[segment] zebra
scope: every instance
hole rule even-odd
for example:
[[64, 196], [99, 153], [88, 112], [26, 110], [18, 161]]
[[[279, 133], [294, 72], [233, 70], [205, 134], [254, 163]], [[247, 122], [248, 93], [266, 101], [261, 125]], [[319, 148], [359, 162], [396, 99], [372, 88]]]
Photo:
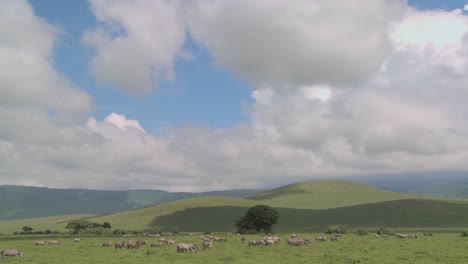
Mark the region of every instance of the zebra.
[[213, 244], [210, 242], [205, 241], [204, 243], [203, 241], [202, 248], [204, 250], [206, 249], [211, 250], [213, 248]]
[[111, 241], [107, 241], [102, 243], [102, 247], [111, 247], [112, 246], [112, 242]]
[[164, 242], [168, 245], [171, 245], [176, 243], [176, 240], [167, 240]]
[[317, 241], [319, 241], [323, 242], [327, 240], [327, 237], [325, 236], [321, 236], [314, 239]]
[[177, 252], [179, 253], [196, 252], [198, 251], [198, 247], [192, 244], [191, 244], [182, 243], [177, 245]]
[[60, 241], [56, 240], [52, 240], [48, 242], [48, 245], [61, 245]]
[[18, 256], [22, 257], [24, 254], [24, 253], [18, 250], [14, 249], [3, 249], [0, 251], [0, 255], [3, 256]]
[[125, 247], [126, 247], [126, 242], [116, 242], [114, 245], [114, 249], [121, 249]]
[[163, 244], [160, 242], [156, 242], [154, 243], [153, 243], [149, 246], [152, 247], [161, 247]]
[[37, 246], [44, 246], [47, 244], [43, 241], [35, 241], [34, 245]]
[[141, 247], [141, 243], [140, 241], [134, 242], [130, 241], [132, 242], [128, 242], [127, 245], [127, 249], [137, 249]]

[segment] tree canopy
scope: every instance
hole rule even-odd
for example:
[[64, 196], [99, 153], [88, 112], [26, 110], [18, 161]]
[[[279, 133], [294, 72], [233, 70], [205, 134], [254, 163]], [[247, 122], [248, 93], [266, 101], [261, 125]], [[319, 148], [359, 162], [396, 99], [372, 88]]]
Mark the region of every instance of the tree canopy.
[[279, 218], [279, 214], [277, 210], [271, 207], [264, 205], [259, 205], [249, 208], [245, 215], [236, 221], [235, 224], [238, 229], [238, 233], [253, 232], [251, 231], [260, 232], [270, 233], [272, 230], [273, 225], [277, 222]]

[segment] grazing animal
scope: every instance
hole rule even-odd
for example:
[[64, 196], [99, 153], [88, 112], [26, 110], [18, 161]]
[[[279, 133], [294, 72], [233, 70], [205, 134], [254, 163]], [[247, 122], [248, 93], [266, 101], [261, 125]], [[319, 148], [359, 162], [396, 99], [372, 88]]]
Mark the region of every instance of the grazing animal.
[[291, 238], [296, 238], [299, 236], [297, 234], [293, 233], [292, 235], [291, 233]]
[[52, 240], [48, 242], [48, 245], [61, 245], [60, 241], [56, 240]]
[[3, 249], [0, 251], [0, 255], [3, 256], [18, 256], [22, 257], [24, 254], [24, 253], [18, 250], [14, 249]]
[[164, 242], [168, 245], [171, 245], [176, 243], [176, 240], [167, 240]]
[[141, 245], [140, 241], [135, 242], [131, 241], [129, 242], [127, 242], [127, 249], [137, 249], [141, 247]]
[[327, 240], [327, 237], [325, 236], [321, 236], [314, 239], [317, 241], [319, 241], [323, 242]]
[[179, 253], [196, 252], [198, 251], [198, 247], [192, 244], [191, 244], [182, 243], [177, 245], [177, 252]]
[[330, 236], [330, 241], [334, 242], [332, 241], [338, 241], [338, 237], [334, 236], [332, 236], [331, 238]]
[[246, 238], [244, 235], [241, 239], [242, 243], [243, 242], [247, 239]]
[[114, 249], [121, 249], [125, 247], [126, 247], [126, 242], [116, 242], [114, 245]]
[[154, 243], [153, 243], [149, 246], [152, 247], [161, 247], [163, 244], [160, 242], [156, 242]]
[[73, 242], [79, 242], [83, 239], [81, 238], [75, 238], [74, 237]]
[[111, 241], [107, 241], [102, 243], [102, 247], [111, 247], [112, 246], [112, 242]]
[[36, 246], [44, 246], [47, 244], [43, 241], [37, 241], [33, 244]]
[[213, 244], [210, 242], [205, 242], [207, 241], [203, 242], [202, 247], [203, 250], [207, 249], [210, 250], [213, 248]]
[[288, 245], [295, 246], [301, 246], [308, 245], [309, 243], [309, 242], [303, 239], [288, 239], [287, 242]]

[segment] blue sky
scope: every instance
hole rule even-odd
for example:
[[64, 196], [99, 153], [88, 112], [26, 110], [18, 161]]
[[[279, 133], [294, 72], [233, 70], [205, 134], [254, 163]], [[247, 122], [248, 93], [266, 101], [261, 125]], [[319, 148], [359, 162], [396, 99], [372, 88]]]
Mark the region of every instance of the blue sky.
[[387, 175], [426, 171], [466, 171], [468, 154], [468, 110], [465, 105], [468, 98], [468, 25], [466, 0], [395, 1], [379, 0], [348, 1], [334, 0], [313, 1], [249, 0], [228, 1], [98, 0], [59, 1], [53, 0], [0, 0], [0, 58], [0, 184], [113, 189], [137, 188], [191, 191], [237, 188], [259, 188], [292, 181], [362, 175]]
[[87, 0], [70, 1], [40, 0], [41, 1], [30, 1], [37, 15], [45, 18], [49, 23], [61, 27], [63, 31], [57, 42], [54, 52], [54, 63], [59, 71], [92, 95], [95, 102], [94, 115], [101, 120], [111, 112], [120, 112], [133, 119], [138, 119], [148, 130], [157, 132], [159, 127], [178, 126], [189, 124], [207, 125], [218, 128], [230, 127], [240, 122], [249, 122], [241, 106], [252, 102], [250, 95], [251, 89], [246, 83], [229, 72], [213, 65], [213, 60], [208, 52], [188, 39], [184, 46], [195, 56], [189, 60], [177, 60], [175, 68], [175, 80], [164, 82], [158, 90], [146, 95], [138, 95], [126, 93], [105, 84], [97, 83], [90, 73], [89, 62], [93, 53], [92, 48], [86, 46], [81, 43], [81, 39], [85, 31], [97, 27], [97, 22], [90, 9]]
[[[59, 71], [91, 94], [95, 102], [93, 113], [98, 119], [102, 119], [112, 112], [124, 113], [127, 117], [138, 120], [150, 131], [157, 133], [159, 128], [168, 126], [199, 125], [206, 125], [216, 128], [224, 128], [231, 127], [241, 122], [250, 122], [243, 109], [243, 105], [252, 103], [251, 92], [253, 87], [228, 71], [214, 65], [212, 56], [189, 38], [185, 44], [186, 49], [193, 54], [193, 60], [176, 60], [175, 71], [175, 80], [162, 83], [158, 89], [148, 95], [140, 95], [130, 94], [101, 83], [97, 83], [90, 73], [90, 62], [93, 52], [92, 48], [83, 45], [81, 39], [85, 31], [97, 27], [97, 22], [86, 0], [68, 1], [42, 0], [30, 0], [37, 15], [45, 18], [50, 23], [64, 29], [54, 49], [54, 64]], [[466, 1], [462, 0], [453, 0], [449, 1], [439, 0], [410, 0], [407, 4], [422, 10], [440, 9], [451, 10], [463, 7]]]
[[[31, 3], [37, 15], [43, 17], [52, 24], [60, 27], [64, 30], [55, 47], [54, 62], [58, 70], [79, 86], [85, 89], [92, 94], [96, 105], [94, 111], [95, 116], [101, 119], [113, 112], [118, 111], [133, 119], [137, 119], [151, 131], [157, 132], [160, 127], [194, 124], [207, 125], [217, 128], [224, 128], [233, 126], [240, 122], [249, 122], [241, 105], [253, 103], [250, 94], [252, 88], [247, 83], [228, 72], [213, 65], [213, 59], [208, 52], [201, 47], [188, 40], [184, 46], [194, 54], [193, 60], [177, 60], [175, 71], [176, 76], [175, 80], [164, 83], [161, 88], [157, 91], [145, 96], [132, 95], [115, 89], [106, 85], [96, 83], [89, 69], [89, 61], [94, 50], [81, 44], [81, 37], [85, 31], [95, 27], [97, 23], [86, 0], [81, 0], [68, 2], [51, 0], [32, 0]], [[440, 0], [423, 1], [411, 0], [409, 5], [425, 10], [440, 9], [452, 10], [464, 6], [465, 0], [444, 1]]]

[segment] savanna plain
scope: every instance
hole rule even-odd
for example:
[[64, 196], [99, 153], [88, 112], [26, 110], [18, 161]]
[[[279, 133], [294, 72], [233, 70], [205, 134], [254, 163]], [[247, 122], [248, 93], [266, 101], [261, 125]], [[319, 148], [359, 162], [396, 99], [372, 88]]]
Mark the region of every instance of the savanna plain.
[[[202, 250], [200, 235], [180, 235], [168, 238], [177, 240], [176, 244], [159, 247], [149, 247], [151, 243], [159, 240], [159, 238], [131, 237], [132, 240], [148, 240], [149, 244], [137, 249], [114, 249], [114, 247], [103, 247], [102, 243], [109, 241], [115, 242], [128, 241], [128, 237], [85, 237], [81, 242], [73, 242], [73, 237], [30, 237], [26, 238], [4, 237], [0, 240], [0, 248], [16, 248], [26, 253], [23, 257], [1, 257], [1, 263], [45, 263], [50, 264], [61, 263], [197, 263], [331, 263], [390, 263], [451, 263], [455, 264], [468, 263], [468, 238], [462, 237], [456, 233], [435, 233], [431, 236], [423, 236], [419, 233], [417, 239], [402, 239], [392, 236], [385, 238], [377, 238], [372, 234], [361, 236], [353, 234], [346, 234], [337, 241], [333, 242], [328, 240], [324, 242], [314, 241], [315, 237], [324, 235], [316, 233], [299, 234], [299, 237], [313, 239], [309, 245], [301, 246], [290, 246], [285, 242], [291, 234], [282, 234], [280, 243], [272, 246], [247, 246], [250, 240], [262, 239], [260, 235], [245, 235], [245, 241], [241, 241], [242, 236], [221, 234], [218, 235], [227, 237], [228, 242], [215, 242], [212, 250]], [[175, 245], [180, 242], [185, 243], [191, 243], [199, 247], [199, 252], [177, 253]], [[61, 245], [35, 246], [34, 242], [40, 240], [47, 241], [52, 239], [57, 239], [61, 241]]]

